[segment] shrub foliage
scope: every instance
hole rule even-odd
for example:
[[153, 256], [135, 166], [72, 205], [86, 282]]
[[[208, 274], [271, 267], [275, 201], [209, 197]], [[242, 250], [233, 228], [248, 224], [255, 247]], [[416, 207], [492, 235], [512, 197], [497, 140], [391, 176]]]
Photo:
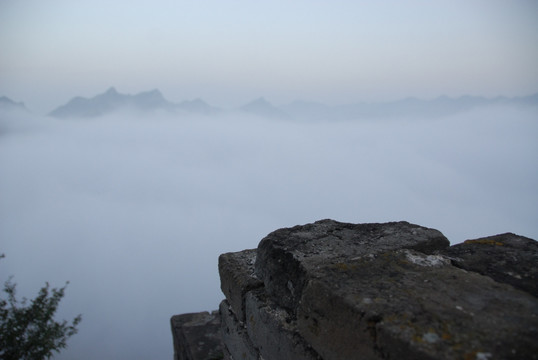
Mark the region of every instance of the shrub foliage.
[[48, 359], [53, 355], [53, 351], [57, 352], [66, 347], [66, 342], [68, 338], [77, 333], [77, 326], [81, 320], [81, 314], [74, 318], [70, 324], [66, 321], [58, 322], [54, 320], [54, 315], [63, 296], [68, 283], [59, 289], [50, 288], [49, 282], [41, 289], [36, 297], [30, 301], [24, 297], [19, 303], [16, 297], [16, 284], [9, 278], [4, 284], [3, 295], [0, 299], [0, 359], [8, 360], [21, 359]]

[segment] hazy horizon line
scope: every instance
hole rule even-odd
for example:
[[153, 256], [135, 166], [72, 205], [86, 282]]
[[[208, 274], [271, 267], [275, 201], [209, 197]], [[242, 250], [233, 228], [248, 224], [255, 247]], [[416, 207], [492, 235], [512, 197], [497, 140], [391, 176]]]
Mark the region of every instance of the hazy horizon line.
[[179, 104], [185, 102], [191, 102], [200, 100], [213, 107], [219, 110], [237, 110], [256, 101], [263, 100], [276, 107], [280, 107], [297, 103], [317, 104], [329, 107], [336, 107], [350, 105], [372, 105], [379, 104], [379, 105], [396, 103], [401, 101], [410, 100], [416, 100], [426, 102], [442, 99], [447, 99], [456, 100], [464, 98], [481, 98], [485, 100], [508, 99], [512, 100], [514, 99], [529, 98], [534, 96], [538, 96], [538, 90], [524, 95], [508, 95], [502, 94], [491, 96], [476, 94], [466, 93], [459, 95], [449, 95], [442, 93], [436, 96], [431, 96], [409, 95], [397, 97], [392, 99], [374, 100], [364, 100], [358, 99], [351, 101], [345, 101], [336, 103], [310, 99], [305, 97], [296, 97], [294, 100], [276, 103], [272, 101], [270, 97], [263, 94], [250, 96], [250, 100], [242, 101], [239, 105], [229, 106], [224, 106], [214, 105], [206, 100], [203, 96], [186, 97], [179, 100], [169, 100], [158, 86], [147, 90], [143, 90], [136, 92], [122, 92], [117, 90], [117, 86], [113, 85], [108, 87], [103, 91], [89, 95], [74, 95], [59, 105], [55, 105], [52, 109], [45, 112], [34, 112], [31, 107], [27, 107], [27, 103], [26, 99], [15, 99], [6, 94], [0, 94], [0, 98], [4, 97], [17, 104], [23, 105], [25, 109], [36, 115], [47, 115], [58, 108], [67, 104], [77, 98], [89, 100], [113, 90], [118, 94], [124, 96], [136, 96], [142, 94], [158, 91], [165, 100], [173, 104]]

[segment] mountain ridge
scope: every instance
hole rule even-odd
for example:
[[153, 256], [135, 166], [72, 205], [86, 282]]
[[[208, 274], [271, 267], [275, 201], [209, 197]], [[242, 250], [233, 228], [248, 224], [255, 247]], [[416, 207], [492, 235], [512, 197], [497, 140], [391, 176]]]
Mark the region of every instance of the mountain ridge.
[[267, 101], [264, 97], [260, 97], [244, 105], [239, 110], [245, 112], [252, 114], [264, 117], [275, 118], [288, 118], [289, 116], [286, 112]]
[[233, 110], [224, 110], [210, 105], [202, 99], [186, 100], [177, 103], [167, 100], [158, 89], [141, 92], [133, 95], [119, 93], [115, 87], [110, 87], [104, 92], [88, 98], [77, 96], [52, 111], [47, 115], [62, 118], [87, 117], [96, 117], [104, 115], [126, 108], [131, 108], [145, 112], [160, 111], [175, 113], [213, 115], [225, 111], [233, 111], [251, 114], [262, 117], [276, 119], [315, 121], [326, 121], [371, 119], [405, 117], [433, 118], [451, 115], [481, 107], [500, 105], [538, 106], [538, 93], [525, 96], [510, 97], [500, 96], [489, 98], [481, 96], [465, 95], [458, 97], [450, 97], [445, 94], [432, 99], [420, 99], [416, 97], [409, 97], [393, 101], [381, 102], [356, 102], [338, 105], [327, 105], [319, 102], [303, 101], [298, 100], [278, 106], [274, 105], [263, 97], [257, 98]]
[[28, 110], [23, 102], [17, 102], [13, 100], [6, 96], [1, 96], [0, 99], [0, 110], [3, 111], [28, 111]]
[[389, 102], [359, 102], [340, 105], [330, 106], [319, 103], [305, 102], [293, 102], [281, 107], [293, 114], [295, 119], [312, 120], [322, 120], [328, 118], [332, 120], [347, 120], [370, 119], [401, 117], [417, 117], [422, 118], [447, 116], [482, 107], [500, 105], [513, 105], [538, 106], [538, 93], [531, 95], [511, 98], [502, 96], [494, 98], [466, 95], [458, 97], [450, 97], [445, 95], [429, 100], [425, 100], [414, 97], [409, 97]]
[[86, 98], [78, 96], [73, 98], [64, 105], [58, 107], [49, 113], [49, 116], [60, 118], [89, 117], [96, 117], [107, 114], [127, 108], [131, 108], [145, 112], [160, 111], [174, 112], [179, 111], [194, 113], [213, 114], [220, 110], [209, 105], [201, 99], [197, 99], [192, 101], [184, 101], [180, 103], [175, 103], [168, 101], [158, 89], [149, 90], [132, 95], [119, 93], [114, 87], [110, 87], [104, 93], [98, 94], [90, 98]]

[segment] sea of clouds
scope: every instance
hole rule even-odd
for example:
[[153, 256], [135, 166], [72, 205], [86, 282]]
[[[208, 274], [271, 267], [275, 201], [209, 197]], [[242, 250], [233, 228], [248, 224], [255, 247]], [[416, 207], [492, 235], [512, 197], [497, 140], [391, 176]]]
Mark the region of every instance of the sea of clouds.
[[494, 107], [431, 120], [402, 118], [329, 122], [294, 122], [228, 113], [213, 117], [161, 114], [120, 113], [95, 119], [61, 120], [24, 114], [0, 114], [0, 252], [7, 255], [0, 262], [1, 281], [13, 274], [21, 296], [32, 297], [47, 280], [57, 288], [70, 281], [58, 314], [60, 319], [83, 315], [79, 333], [69, 340], [68, 347], [57, 359], [172, 359], [173, 348], [168, 318], [175, 314], [216, 309], [221, 299], [217, 266], [218, 254], [256, 247], [259, 241], [272, 230], [327, 218], [348, 222], [379, 222], [403, 220], [438, 229], [454, 243], [508, 231], [538, 239], [538, 108]]

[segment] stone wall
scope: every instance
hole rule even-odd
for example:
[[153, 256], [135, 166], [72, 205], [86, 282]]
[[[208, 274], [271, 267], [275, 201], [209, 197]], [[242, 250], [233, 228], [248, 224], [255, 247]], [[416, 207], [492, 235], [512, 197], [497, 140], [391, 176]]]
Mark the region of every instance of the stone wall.
[[265, 237], [256, 249], [223, 254], [218, 258], [221, 287], [226, 299], [221, 302], [218, 313], [185, 314], [172, 317], [172, 327], [176, 359], [420, 359], [538, 359], [538, 242], [512, 233], [472, 240], [453, 246], [439, 231], [403, 222], [379, 224], [351, 224], [322, 220], [312, 224], [277, 230]]

